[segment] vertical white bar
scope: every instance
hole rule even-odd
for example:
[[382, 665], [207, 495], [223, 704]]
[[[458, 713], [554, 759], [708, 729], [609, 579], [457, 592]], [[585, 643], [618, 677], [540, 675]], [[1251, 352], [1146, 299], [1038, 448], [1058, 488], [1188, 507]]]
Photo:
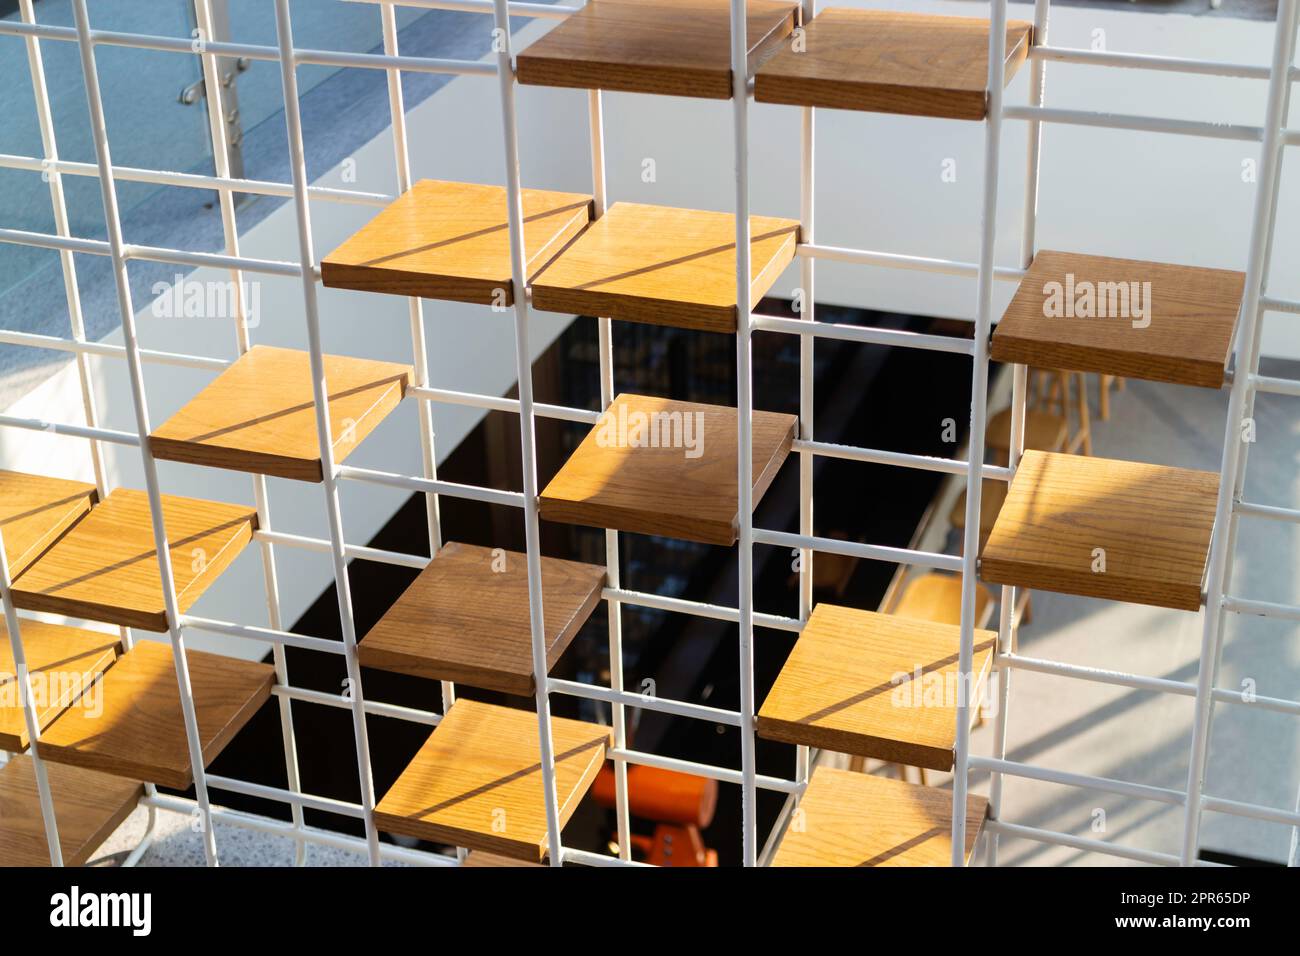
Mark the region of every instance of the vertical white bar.
[[991, 325], [992, 297], [1006, 40], [1006, 0], [991, 0], [988, 75], [988, 108], [985, 131], [984, 183], [972, 378], [967, 495], [963, 541], [959, 665], [960, 682], [956, 711], [956, 740], [953, 785], [952, 866], [964, 866], [966, 829], [965, 810], [969, 780], [970, 699], [972, 664], [983, 461], [987, 407], [988, 353]]
[[322, 467], [324, 492], [330, 535], [330, 545], [352, 707], [355, 746], [370, 865], [380, 866], [378, 834], [374, 817], [375, 799], [354, 620], [349, 582], [336, 469], [333, 452], [315, 280], [313, 272], [315, 262], [307, 190], [309, 185], [306, 171], [291, 22], [288, 0], [276, 0], [276, 25], [299, 242], [305, 310], [318, 438]]
[[73, 9], [86, 91], [122, 328], [143, 467], [165, 607], [200, 818], [206, 862], [215, 867], [218, 862], [205, 769], [175, 588], [170, 552], [163, 519], [162, 501], [156, 464], [146, 439], [151, 431], [126, 260], [123, 253], [123, 238], [101, 93], [85, 0], [74, 0]]
[[[206, 45], [214, 36], [211, 0], [196, 0], [195, 9], [201, 47], [200, 62], [203, 73], [215, 172], [218, 177], [229, 178], [230, 169], [223, 89], [217, 57], [208, 51]], [[288, 788], [295, 793], [301, 792], [299, 768], [292, 712], [292, 699], [280, 695], [278, 703]], [[267, 605], [269, 626], [277, 631], [283, 629], [278, 590], [278, 577], [273, 543], [264, 540], [259, 543], [262, 559], [265, 597]], [[237, 351], [242, 355], [252, 346], [242, 270], [231, 269]], [[233, 191], [221, 188], [218, 192], [226, 255], [239, 256], [239, 243]], [[267, 481], [264, 475], [253, 475], [252, 480], [259, 527], [268, 531], [271, 527]], [[292, 804], [291, 817], [295, 833], [295, 866], [305, 864], [306, 843], [301, 835], [305, 822], [303, 808], [298, 804]], [[289, 683], [285, 647], [274, 642], [272, 653], [277, 680], [282, 686]]]
[[[593, 191], [596, 217], [603, 216], [607, 208], [602, 93], [598, 90], [589, 90], [588, 103]], [[615, 786], [615, 802], [619, 858], [626, 861], [631, 859], [630, 826], [627, 786], [627, 762], [617, 758], [614, 762]], [[611, 318], [598, 318], [601, 402], [602, 411], [608, 409], [615, 397], [614, 360]], [[621, 602], [609, 598], [607, 605], [611, 689], [621, 692], [624, 688], [621, 617]], [[618, 532], [608, 528], [605, 533], [607, 580], [608, 587], [621, 588], [620, 556]], [[613, 703], [611, 707], [616, 750], [627, 750], [626, 709], [622, 703]]]
[[1246, 271], [1245, 289], [1235, 349], [1235, 373], [1230, 393], [1213, 535], [1211, 544], [1189, 768], [1181, 861], [1184, 866], [1194, 865], [1198, 856], [1203, 789], [1209, 742], [1212, 687], [1223, 627], [1222, 603], [1234, 541], [1230, 529], [1234, 493], [1243, 452], [1242, 425], [1245, 416], [1251, 375], [1258, 371], [1258, 338], [1262, 321], [1261, 298], [1266, 269], [1276, 181], [1280, 173], [1290, 64], [1294, 56], [1297, 9], [1297, 0], [1279, 0], [1274, 46], [1263, 129], [1263, 138]]
[[507, 192], [520, 415], [521, 447], [531, 631], [543, 792], [547, 821], [549, 860], [551, 867], [562, 866], [562, 851], [549, 702], [542, 589], [531, 355], [529, 345], [525, 255], [514, 76], [507, 0], [494, 0], [493, 48], [499, 52], [497, 63], [506, 158]]
[[756, 778], [753, 653], [753, 573], [752, 426], [752, 370], [748, 164], [747, 24], [745, 0], [730, 0], [732, 90], [735, 174], [735, 218], [737, 317], [736, 354], [737, 364], [737, 480], [738, 502], [739, 681], [742, 782], [742, 850], [744, 866], [757, 865]]

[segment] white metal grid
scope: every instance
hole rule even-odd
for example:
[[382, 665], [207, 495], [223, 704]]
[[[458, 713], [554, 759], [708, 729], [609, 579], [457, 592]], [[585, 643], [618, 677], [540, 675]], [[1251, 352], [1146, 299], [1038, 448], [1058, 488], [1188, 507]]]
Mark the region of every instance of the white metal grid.
[[[1006, 0], [992, 0], [980, 261], [973, 263], [817, 245], [813, 233], [814, 109], [802, 109], [800, 277], [804, 312], [798, 321], [753, 314], [737, 331], [741, 598], [734, 608], [626, 590], [620, 585], [616, 531], [606, 534], [611, 687], [548, 678], [542, 636], [534, 416], [592, 423], [596, 412], [534, 403], [528, 359], [519, 164], [508, 16], [564, 17], [577, 8], [491, 0], [378, 0], [385, 54], [357, 54], [295, 48], [287, 0], [276, 0], [277, 47], [204, 41], [197, 52], [219, 118], [222, 87], [214, 81], [217, 57], [240, 56], [280, 62], [294, 182], [286, 184], [230, 177], [222, 122], [212, 122], [216, 176], [113, 166], [93, 54], [98, 44], [195, 54], [190, 40], [91, 29], [85, 0], [74, 0], [75, 27], [36, 24], [31, 0], [21, 0], [22, 23], [0, 22], [0, 33], [25, 37], [45, 156], [0, 155], [0, 167], [47, 171], [56, 230], [52, 235], [0, 227], [0, 241], [59, 250], [71, 323], [71, 339], [4, 330], [0, 342], [72, 352], [77, 358], [86, 423], [54, 423], [3, 415], [0, 425], [87, 438], [99, 492], [107, 492], [100, 442], [139, 447], [142, 456], [196, 788], [196, 801], [159, 795], [148, 786], [144, 805], [201, 814], [208, 864], [218, 862], [213, 820], [294, 838], [300, 864], [307, 843], [367, 851], [372, 865], [385, 858], [429, 865], [455, 864], [457, 859], [378, 842], [364, 715], [377, 714], [436, 726], [439, 713], [364, 700], [345, 562], [356, 557], [419, 569], [429, 559], [345, 543], [337, 482], [371, 482], [425, 494], [432, 554], [440, 544], [439, 501], [441, 494], [524, 509], [539, 731], [551, 864], [630, 865], [626, 764], [635, 763], [684, 771], [742, 786], [744, 863], [768, 861], [817, 755], [798, 747], [793, 780], [759, 775], [754, 766], [753, 626], [798, 632], [811, 611], [812, 555], [817, 551], [962, 572], [961, 672], [970, 673], [981, 478], [1011, 479], [1022, 450], [1027, 369], [1014, 366], [1010, 466], [983, 465], [992, 282], [1019, 280], [1033, 257], [1042, 123], [1062, 123], [1260, 142], [1261, 152], [1241, 321], [1236, 343], [1198, 677], [1193, 683], [1035, 659], [1013, 651], [1015, 589], [1003, 587], [996, 666], [1002, 675], [993, 757], [970, 754], [968, 703], [958, 703], [954, 807], [963, 807], [970, 769], [992, 773], [988, 863], [994, 865], [1001, 833], [1156, 864], [1197, 864], [1200, 816], [1207, 810], [1300, 827], [1300, 811], [1230, 801], [1203, 793], [1213, 705], [1244, 702], [1238, 691], [1216, 686], [1227, 612], [1300, 621], [1300, 608], [1227, 594], [1239, 515], [1300, 522], [1300, 510], [1242, 500], [1247, 449], [1236, 439], [1259, 391], [1300, 397], [1300, 382], [1259, 376], [1259, 331], [1265, 311], [1300, 314], [1300, 303], [1266, 295], [1283, 147], [1300, 144], [1300, 130], [1284, 129], [1295, 67], [1297, 0], [1280, 1], [1271, 64], [1263, 66], [1052, 47], [1047, 42], [1049, 1], [1036, 0], [1028, 106], [1003, 106]], [[399, 192], [411, 186], [400, 70], [499, 78], [509, 201], [519, 392], [518, 400], [439, 389], [429, 382], [421, 301], [409, 302], [424, 469], [419, 477], [335, 464], [331, 459], [308, 199], [384, 206], [393, 196], [307, 184], [295, 68], [308, 63], [381, 70], [387, 74]], [[137, 341], [126, 264], [134, 259], [230, 269], [238, 293], [243, 270], [302, 278], [330, 536], [324, 540], [272, 530], [263, 477], [253, 478], [270, 628], [178, 614], [168, 558], [156, 471], [149, 449], [144, 363], [222, 369], [223, 360], [143, 349]], [[1189, 777], [1184, 791], [1044, 768], [1005, 759], [1010, 673], [1016, 669], [1196, 698]], [[973, 366], [970, 440], [967, 461], [831, 444], [813, 439], [812, 345], [815, 337], [969, 354]], [[205, 774], [199, 751], [183, 641], [188, 628], [272, 643], [289, 787], [284, 789]], [[813, 533], [812, 463], [817, 455], [965, 476], [968, 502], [963, 557], [816, 537]], [[1044, 68], [1048, 61], [1268, 80], [1265, 122], [1256, 127], [1044, 107]], [[622, 686], [620, 610], [623, 603], [739, 624], [741, 711], [627, 693]], [[817, 258], [976, 278], [975, 340], [815, 322], [813, 269]], [[754, 528], [750, 498], [751, 331], [800, 334], [799, 533]], [[618, 859], [561, 846], [548, 715], [552, 692], [612, 704], [619, 844]], [[1184, 807], [1184, 839], [1180, 854], [1160, 853], [1002, 821], [998, 814], [1004, 774]], [[456, 484], [437, 479], [429, 403], [437, 401], [518, 413], [524, 461], [523, 493]], [[220, 254], [125, 244], [114, 186], [118, 179], [218, 191], [226, 246]], [[360, 804], [303, 793], [298, 782], [292, 700], [352, 711], [362, 797]], [[328, 553], [334, 562], [343, 644], [282, 630], [273, 549], [277, 545]], [[399, 55], [394, 7], [398, 5], [491, 13], [503, 43], [494, 64]], [[629, 706], [739, 727], [742, 743], [741, 771], [639, 752], [627, 746], [624, 711]], [[82, 58], [96, 150], [94, 165], [59, 159], [41, 56], [40, 40], [76, 42]], [[993, 260], [1001, 126], [1004, 118], [1028, 121], [1029, 143], [1021, 268], [997, 267]], [[748, 99], [743, 0], [731, 0], [738, 304], [748, 315]], [[232, 195], [238, 191], [294, 199], [300, 246], [296, 262], [241, 256]], [[85, 341], [73, 252], [111, 256], [124, 332], [122, 347]], [[753, 606], [751, 563], [754, 543], [799, 549], [799, 618], [757, 612]], [[138, 427], [134, 433], [99, 427], [87, 357], [93, 355], [126, 359]], [[344, 656], [352, 688], [347, 697], [292, 686], [284, 662], [285, 645]], [[71, 236], [61, 181], [64, 174], [99, 178], [108, 226], [106, 241]], [[29, 735], [39, 736], [7, 566], [0, 547], [0, 586]], [[294, 812], [289, 824], [211, 806], [210, 788], [286, 802]], [[602, 98], [589, 93], [593, 186], [598, 213], [605, 208]], [[757, 787], [787, 793], [786, 806], [760, 852], [754, 807]], [[364, 820], [365, 841], [304, 825], [306, 807]], [[52, 863], [61, 864], [55, 817], [42, 760], [31, 747]], [[602, 409], [614, 396], [610, 319], [599, 319]], [[1300, 701], [1256, 697], [1250, 705], [1300, 717]], [[953, 864], [963, 864], [965, 814], [953, 813]], [[250, 346], [244, 303], [239, 301], [236, 334], [240, 354]], [[196, 0], [201, 39], [211, 33], [210, 0]], [[144, 840], [127, 860], [133, 864], [149, 845], [153, 816]], [[442, 684], [442, 711], [454, 701], [454, 687]], [[815, 0], [801, 0], [804, 23], [815, 13]]]

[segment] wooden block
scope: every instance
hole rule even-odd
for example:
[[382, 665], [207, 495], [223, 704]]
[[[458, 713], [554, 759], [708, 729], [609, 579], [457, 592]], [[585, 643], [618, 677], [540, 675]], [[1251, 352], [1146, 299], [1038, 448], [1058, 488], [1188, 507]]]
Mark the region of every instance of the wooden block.
[[[800, 803], [804, 827], [800, 830], [787, 829], [772, 861], [774, 867], [950, 866], [952, 853], [951, 822], [953, 807], [952, 791], [821, 766], [816, 769]], [[987, 812], [987, 799], [969, 794], [966, 804], [965, 861], [969, 863]]]
[[[36, 706], [39, 727], [43, 729], [95, 682], [100, 674], [113, 663], [121, 647], [118, 636], [23, 618], [20, 623], [20, 635], [33, 685], [33, 700]], [[24, 751], [30, 742], [21, 705], [14, 659], [6, 625], [0, 619], [0, 749], [12, 752]]]
[[[758, 68], [755, 78], [755, 100], [762, 102], [969, 120], [984, 120], [987, 110], [989, 20], [983, 19], [837, 8], [821, 11], [805, 29], [805, 48], [798, 52], [788, 43]], [[1025, 60], [1031, 43], [1032, 23], [1012, 19], [1007, 24], [1005, 75], [1008, 83]]]
[[[1098, 458], [1028, 451], [1023, 458], [980, 560], [980, 577], [988, 582], [1195, 611], [1201, 606], [1201, 589], [1210, 543], [1219, 482], [1217, 473]], [[1104, 573], [1093, 570], [1104, 555]]]
[[[192, 772], [171, 645], [142, 639], [107, 671], [95, 692], [99, 705], [71, 707], [47, 729], [36, 744], [43, 759], [184, 790], [193, 783]], [[205, 768], [209, 765], [270, 696], [275, 677], [273, 666], [189, 649], [187, 657]]]
[[[957, 575], [935, 572], [927, 572], [910, 577], [906, 582], [890, 613], [894, 615], [956, 626], [960, 626], [961, 578]], [[986, 627], [991, 619], [993, 607], [993, 598], [985, 587], [977, 585], [975, 591], [975, 626], [981, 628]]]
[[[1008, 493], [1008, 482], [997, 479], [984, 479], [980, 505], [980, 536], [982, 542], [991, 532]], [[962, 489], [949, 513], [949, 522], [954, 529], [961, 530], [965, 529], [965, 517], [967, 502], [966, 490]]]
[[[728, 0], [593, 0], [516, 56], [518, 81], [524, 84], [610, 90], [730, 100], [733, 90], [730, 50], [730, 6]], [[796, 4], [769, 0], [747, 0], [748, 72], [794, 29]]]
[[[47, 763], [46, 767], [65, 866], [82, 866], [90, 860], [93, 853], [129, 815], [143, 795], [143, 786], [138, 782], [79, 768]], [[39, 795], [32, 759], [25, 755], [17, 755], [0, 770], [0, 867], [48, 867], [50, 862]]]
[[[15, 582], [12, 594], [16, 607], [71, 616], [160, 632], [168, 629], [147, 493], [139, 490], [116, 489]], [[163, 513], [180, 611], [184, 614], [228, 566], [250, 540], [257, 523], [255, 508], [168, 495], [163, 496]]]
[[[735, 216], [730, 214], [630, 203], [616, 203], [533, 281], [533, 305], [541, 310], [596, 316], [707, 331], [734, 333], [737, 327]], [[759, 302], [794, 257], [799, 228], [796, 220], [751, 216], [751, 303]]]
[[[1039, 250], [994, 334], [991, 349], [992, 360], [1214, 388], [1221, 388], [1243, 296], [1245, 276], [1242, 272]], [[1142, 317], [1137, 316], [1135, 287], [1140, 294]]]
[[[1036, 409], [1026, 409], [1024, 448], [1045, 451], [1060, 451], [1064, 449], [1068, 440], [1068, 421], [1064, 416]], [[1010, 446], [1011, 408], [999, 410], [990, 418], [986, 430], [986, 446], [994, 450], [1008, 451]]]
[[476, 851], [467, 854], [461, 866], [469, 868], [531, 868], [544, 866], [543, 864], [514, 859], [482, 851]]
[[[542, 493], [539, 510], [543, 519], [728, 546], [735, 543], [738, 535], [737, 462], [737, 412], [731, 408], [622, 393]], [[754, 411], [752, 454], [753, 502], [756, 508], [790, 450], [797, 422], [793, 415]]]
[[[150, 436], [150, 446], [156, 458], [315, 482], [323, 481], [309, 354], [303, 351], [255, 345]], [[341, 463], [403, 399], [411, 373], [410, 366], [326, 354], [324, 360], [334, 461]]]
[[[359, 652], [363, 666], [433, 679], [448, 680], [510, 694], [533, 695], [535, 688], [532, 658], [527, 562], [524, 554], [452, 542], [446, 544], [360, 643]], [[542, 584], [548, 671], [552, 668], [598, 603], [606, 574], [605, 567], [542, 557]]]
[[[321, 262], [322, 283], [329, 287], [501, 306], [514, 303], [506, 195], [504, 187], [422, 179]], [[531, 278], [586, 226], [595, 212], [591, 195], [524, 189], [522, 199], [527, 276]]]
[[90, 511], [97, 498], [94, 484], [0, 470], [0, 531], [3, 535], [5, 556], [8, 562], [11, 579], [15, 579], [56, 540]]
[[[959, 631], [957, 627], [819, 603], [814, 610], [757, 716], [757, 734], [764, 738], [943, 771], [953, 768], [957, 701], [968, 689], [958, 678]], [[971, 714], [979, 705], [998, 635], [981, 629], [975, 633]]]
[[[540, 766], [537, 714], [460, 698], [453, 706], [381, 801], [375, 813], [377, 826], [384, 831], [539, 863], [546, 855], [548, 837]], [[598, 772], [612, 739], [610, 728], [582, 721], [552, 718], [560, 824], [567, 822]]]

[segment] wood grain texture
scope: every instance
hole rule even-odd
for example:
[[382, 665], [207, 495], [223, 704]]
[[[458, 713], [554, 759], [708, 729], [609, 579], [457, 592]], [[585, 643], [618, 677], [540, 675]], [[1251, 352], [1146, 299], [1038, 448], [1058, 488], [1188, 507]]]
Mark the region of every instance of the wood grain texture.
[[540, 868], [543, 864], [514, 859], [482, 851], [475, 851], [467, 854], [461, 866], [468, 868]]
[[[924, 866], [945, 867], [951, 865], [951, 822], [953, 803], [951, 791], [843, 770], [818, 767], [800, 802], [802, 829], [788, 828], [771, 864], [775, 867], [813, 867]], [[972, 794], [967, 798], [965, 859], [968, 864], [988, 810], [986, 798]]]
[[[539, 497], [542, 519], [729, 546], [736, 542], [738, 531], [737, 462], [737, 414], [734, 408], [685, 402], [621, 393]], [[794, 415], [757, 411], [753, 415], [752, 476], [755, 508], [790, 451], [797, 421]], [[699, 440], [699, 454], [695, 457], [680, 444], [662, 443], [657, 448], [638, 444], [649, 433], [668, 434], [667, 423], [656, 429], [634, 427], [636, 422], [670, 421], [662, 415], [675, 416], [676, 436], [688, 436], [684, 423], [689, 421], [694, 440]]]
[[[375, 809], [380, 830], [538, 863], [546, 855], [547, 832], [538, 743], [537, 714], [463, 699], [458, 699]], [[560, 824], [567, 822], [597, 774], [612, 739], [610, 728], [582, 721], [552, 718]]]
[[[960, 626], [961, 579], [959, 575], [937, 572], [927, 572], [909, 577], [889, 613], [900, 616], [956, 626]], [[975, 594], [975, 627], [980, 628], [986, 627], [991, 620], [993, 608], [993, 598], [986, 587], [976, 585]]]
[[16, 578], [38, 557], [64, 533], [89, 512], [97, 497], [95, 486], [87, 483], [9, 471], [0, 470], [0, 531], [3, 535], [5, 556], [8, 562], [11, 579]]
[[[992, 531], [999, 513], [1005, 502], [1009, 489], [1008, 482], [997, 479], [984, 479], [980, 505], [980, 539], [982, 543]], [[964, 488], [959, 494], [949, 513], [949, 523], [955, 529], [962, 531], [965, 527], [967, 496]]]
[[[138, 782], [79, 768], [47, 763], [46, 769], [54, 804], [64, 866], [82, 866], [133, 810], [143, 795], [143, 786]], [[0, 867], [49, 867], [50, 861], [33, 763], [29, 756], [17, 755], [0, 770]]]
[[[533, 669], [526, 554], [451, 542], [442, 549], [369, 632], [358, 647], [362, 666], [433, 679], [448, 680], [509, 694], [532, 695], [535, 689]], [[542, 557], [542, 588], [548, 671], [552, 668], [599, 602], [606, 575], [605, 567]]]
[[[1036, 409], [1027, 409], [1025, 419], [1024, 448], [1045, 451], [1062, 451], [1068, 440], [1069, 422], [1063, 415]], [[1011, 409], [1007, 408], [999, 411], [990, 418], [986, 430], [986, 447], [1007, 452], [1010, 446]]]
[[[321, 262], [322, 283], [329, 287], [501, 306], [514, 303], [505, 187], [422, 179]], [[595, 211], [591, 195], [524, 189], [522, 195], [527, 277], [531, 277], [587, 225]]]
[[[1221, 387], [1241, 304], [1245, 276], [1240, 272], [1043, 250], [1038, 253], [996, 329], [992, 340], [991, 357], [994, 361], [1023, 363], [1038, 367], [1098, 373], [1213, 388]], [[1048, 317], [1049, 282], [1065, 284], [1071, 275], [1077, 298], [1086, 289], [1081, 282], [1100, 290], [1102, 283], [1151, 283], [1146, 317], [1138, 319], [1108, 306], [1106, 317]], [[1132, 323], [1149, 320], [1150, 325], [1136, 329]]]
[[[148, 437], [156, 458], [314, 482], [323, 481], [309, 353], [295, 350], [255, 345]], [[334, 461], [342, 462], [403, 399], [411, 374], [410, 366], [327, 354], [324, 359]]]
[[[29, 672], [33, 678], [34, 689], [33, 698], [37, 710], [38, 726], [43, 729], [97, 680], [98, 676], [112, 664], [122, 647], [117, 636], [29, 619], [21, 619], [20, 634]], [[29, 738], [21, 704], [14, 660], [6, 624], [0, 620], [0, 749], [18, 753], [28, 746]]]
[[[762, 102], [981, 121], [987, 114], [989, 20], [913, 13], [831, 8], [819, 13], [805, 29], [805, 49], [799, 53], [789, 43], [761, 64], [755, 75], [755, 100]], [[1007, 24], [1006, 79], [1008, 83], [1025, 60], [1031, 41], [1032, 23], [1011, 19]]]
[[[954, 626], [824, 604], [817, 605], [757, 715], [757, 734], [764, 738], [944, 771], [953, 767], [959, 680], [958, 673], [959, 629]], [[971, 707], [978, 708], [997, 636], [993, 631], [977, 630], [972, 668], [975, 679]]]
[[[95, 693], [95, 707], [85, 702], [69, 709], [46, 730], [36, 744], [39, 754], [47, 760], [184, 790], [192, 784], [192, 772], [171, 645], [142, 639], [107, 671]], [[205, 767], [209, 765], [270, 696], [275, 677], [273, 666], [189, 649], [187, 656]]]
[[[522, 84], [610, 90], [730, 100], [732, 93], [730, 46], [730, 10], [728, 0], [593, 0], [517, 55], [517, 77]], [[752, 76], [754, 65], [794, 29], [796, 4], [783, 0], [747, 0], [748, 71]]]
[[[147, 495], [142, 491], [117, 488], [14, 583], [13, 596], [17, 607], [162, 632], [167, 630], [165, 606]], [[185, 613], [228, 566], [250, 540], [257, 523], [255, 508], [168, 495], [163, 495], [163, 512], [180, 612]]]
[[[1028, 451], [1023, 458], [980, 560], [980, 576], [987, 582], [1194, 611], [1201, 606], [1201, 587], [1208, 555], [1219, 480], [1217, 473], [1098, 458]], [[1093, 572], [1097, 548], [1104, 550], [1105, 573]]]
[[[734, 333], [737, 328], [735, 215], [630, 203], [616, 203], [533, 281], [533, 306], [548, 311], [596, 316], [707, 331]], [[751, 302], [758, 303], [793, 259], [800, 225], [794, 220], [751, 216]]]

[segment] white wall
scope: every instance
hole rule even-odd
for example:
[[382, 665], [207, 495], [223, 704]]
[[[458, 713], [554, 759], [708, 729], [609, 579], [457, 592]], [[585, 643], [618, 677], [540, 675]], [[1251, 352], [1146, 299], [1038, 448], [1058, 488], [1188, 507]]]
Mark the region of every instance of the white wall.
[[[1259, 154], [1251, 144], [1053, 125], [1046, 129], [1038, 233], [1040, 247], [1243, 269], [1254, 186], [1241, 181], [1242, 162]], [[818, 112], [816, 239], [820, 243], [971, 260], [977, 257], [982, 147], [981, 124], [827, 111]], [[730, 106], [727, 102], [612, 94], [605, 96], [609, 198], [723, 210], [734, 206]], [[1048, 102], [1058, 106], [1257, 124], [1263, 119], [1263, 82], [1053, 65], [1048, 68]], [[1267, 64], [1271, 23], [1067, 8], [1052, 11], [1052, 43], [1090, 47], [1099, 28], [1109, 49]], [[504, 177], [496, 83], [482, 78], [460, 78], [410, 112], [412, 166], [417, 176], [501, 183]], [[514, 382], [512, 314], [450, 303], [427, 303], [431, 375], [438, 386], [502, 395]], [[530, 186], [574, 190], [590, 188], [585, 92], [524, 87], [518, 91], [524, 178]], [[817, 298], [824, 302], [968, 318], [975, 298], [973, 281], [825, 262], [818, 267]], [[388, 360], [410, 358], [406, 302], [390, 297], [321, 290], [321, 321], [326, 350]], [[799, 110], [755, 103], [751, 108], [751, 199], [754, 213], [798, 217]], [[72, 477], [89, 477], [89, 462], [80, 440], [9, 429], [0, 434], [0, 466]], [[146, 347], [233, 357], [233, 331], [226, 322], [156, 318], [138, 301], [140, 334]], [[250, 548], [194, 609], [199, 614], [264, 624], [259, 556]], [[365, 441], [349, 463], [415, 474], [421, 467], [415, 408], [409, 401]], [[1025, 168], [1025, 124], [1011, 121], [1006, 129], [999, 209], [999, 263], [1017, 263]], [[1283, 180], [1272, 293], [1300, 299], [1300, 187], [1295, 150], [1291, 150]], [[259, 343], [305, 346], [302, 298], [299, 280], [262, 277]], [[279, 548], [285, 622], [292, 622], [331, 580], [326, 557]], [[275, 528], [325, 537], [320, 487], [272, 480], [271, 511]], [[353, 543], [367, 542], [406, 497], [403, 492], [345, 483], [343, 496], [346, 534]], [[164, 491], [227, 500], [252, 500], [248, 476], [162, 463]], [[7, 410], [55, 421], [81, 421], [75, 371], [68, 367]], [[146, 367], [152, 421], [160, 423], [212, 377], [204, 373], [152, 365]], [[241, 238], [244, 254], [275, 259], [298, 259], [293, 207], [287, 204]], [[370, 207], [315, 203], [311, 212], [318, 260], [374, 214]], [[123, 362], [94, 361], [104, 425], [135, 429]], [[386, 133], [355, 153], [356, 188], [395, 192], [391, 146]], [[473, 410], [439, 404], [435, 409], [439, 456], [445, 457], [480, 417]], [[1263, 342], [1265, 353], [1300, 358], [1300, 321], [1271, 315]], [[534, 312], [531, 328], [534, 356], [554, 340], [568, 319]], [[110, 453], [115, 482], [141, 485], [138, 451], [118, 448]], [[853, 4], [974, 15], [973, 3], [879, 1]], [[1011, 84], [1008, 102], [1025, 102], [1027, 70]], [[553, 26], [540, 20], [516, 38], [517, 48]], [[957, 182], [945, 184], [939, 173], [946, 158], [956, 160]], [[786, 295], [797, 283], [792, 267], [773, 290]], [[231, 640], [197, 637], [196, 644], [232, 650]], [[640, 179], [646, 158], [655, 159], [656, 182]], [[227, 274], [202, 269], [192, 278], [225, 281]], [[1012, 17], [1030, 17], [1031, 7], [1013, 4]], [[1013, 288], [998, 284], [999, 310]], [[319, 182], [342, 185], [339, 168]]]

